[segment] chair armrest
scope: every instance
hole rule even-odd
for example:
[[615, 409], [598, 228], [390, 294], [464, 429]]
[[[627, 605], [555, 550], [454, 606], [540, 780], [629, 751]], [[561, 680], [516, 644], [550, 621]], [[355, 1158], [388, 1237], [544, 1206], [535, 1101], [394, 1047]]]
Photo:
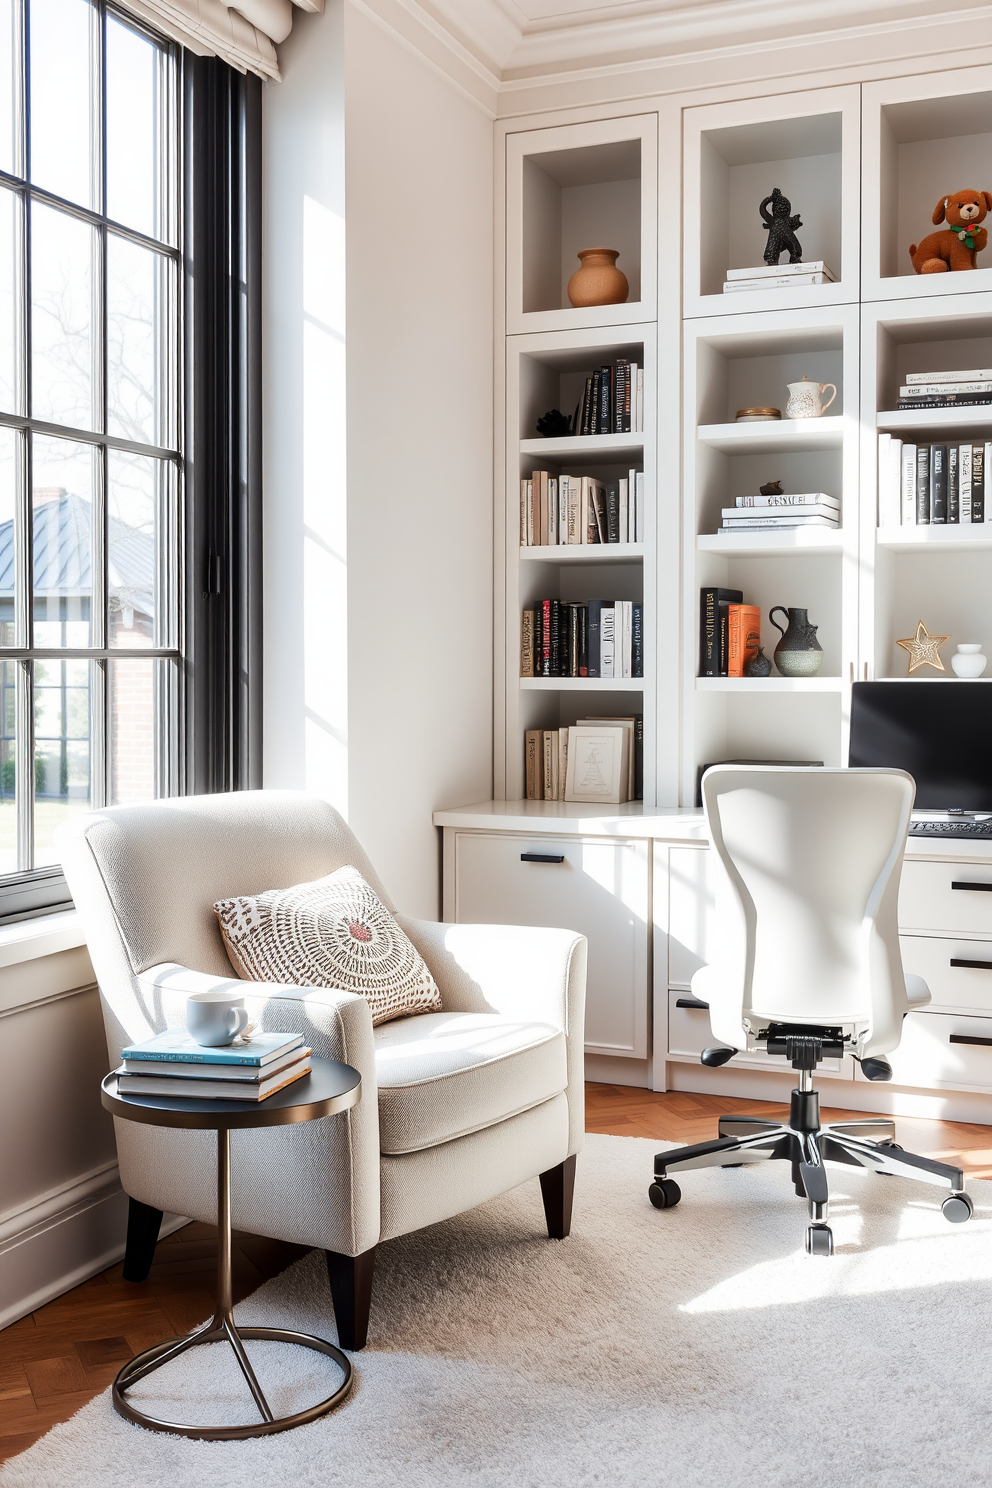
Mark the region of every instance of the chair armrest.
[[583, 935], [568, 930], [513, 926], [439, 923], [397, 916], [398, 922], [420, 952], [439, 985], [445, 1011], [496, 1012], [514, 1018], [551, 1023], [566, 1034], [569, 1114], [569, 1153], [580, 1151], [584, 1129], [584, 1014], [588, 942]]
[[377, 1093], [371, 1015], [368, 1002], [362, 997], [342, 990], [253, 981], [198, 972], [177, 963], [162, 963], [134, 976], [135, 988], [149, 1022], [154, 1027], [185, 1027], [187, 998], [194, 993], [218, 990], [242, 995], [252, 1019], [270, 1030], [301, 1034], [316, 1056], [339, 1060], [356, 1068], [363, 1078], [363, 1100], [375, 1106]]

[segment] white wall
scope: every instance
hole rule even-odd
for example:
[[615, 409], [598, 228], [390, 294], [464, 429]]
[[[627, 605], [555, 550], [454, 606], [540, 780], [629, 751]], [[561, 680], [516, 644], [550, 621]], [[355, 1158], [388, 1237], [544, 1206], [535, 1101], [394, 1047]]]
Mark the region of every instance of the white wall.
[[401, 909], [434, 918], [439, 906], [438, 848], [431, 810], [491, 796], [492, 732], [492, 125], [487, 116], [426, 63], [345, 0], [333, 0], [323, 16], [300, 15], [280, 56], [284, 82], [266, 87], [264, 103], [265, 241], [265, 780], [268, 785], [305, 786], [329, 796], [349, 818]]

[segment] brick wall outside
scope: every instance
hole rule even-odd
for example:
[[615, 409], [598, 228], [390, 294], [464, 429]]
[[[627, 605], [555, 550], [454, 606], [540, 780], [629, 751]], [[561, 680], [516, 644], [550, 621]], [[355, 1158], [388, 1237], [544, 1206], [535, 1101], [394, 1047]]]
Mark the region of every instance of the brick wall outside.
[[[110, 690], [110, 788], [112, 804], [131, 804], [153, 799], [155, 782], [154, 758], [156, 741], [155, 662], [151, 660], [129, 660], [122, 658], [108, 664], [108, 686]], [[114, 647], [123, 651], [129, 646], [138, 647], [152, 643], [151, 629], [145, 618], [135, 613], [132, 629], [116, 628], [113, 640]]]

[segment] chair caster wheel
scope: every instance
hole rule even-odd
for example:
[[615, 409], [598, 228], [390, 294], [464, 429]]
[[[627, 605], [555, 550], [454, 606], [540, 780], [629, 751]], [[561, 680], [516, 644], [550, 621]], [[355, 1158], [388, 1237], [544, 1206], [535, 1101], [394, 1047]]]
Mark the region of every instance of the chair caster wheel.
[[829, 1226], [822, 1224], [812, 1224], [807, 1227], [805, 1241], [806, 1254], [813, 1256], [832, 1256], [834, 1248], [832, 1231]]
[[972, 1217], [974, 1210], [973, 1201], [967, 1193], [951, 1194], [944, 1200], [941, 1207], [943, 1215], [949, 1222], [957, 1224], [963, 1223]]
[[666, 1178], [653, 1182], [649, 1188], [648, 1195], [653, 1206], [658, 1209], [665, 1209], [674, 1207], [679, 1203], [682, 1196], [680, 1187], [674, 1180]]

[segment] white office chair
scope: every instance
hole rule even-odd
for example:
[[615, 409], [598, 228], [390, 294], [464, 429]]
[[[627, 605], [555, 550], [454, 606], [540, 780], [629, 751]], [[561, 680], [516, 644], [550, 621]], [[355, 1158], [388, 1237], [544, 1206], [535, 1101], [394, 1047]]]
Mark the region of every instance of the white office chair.
[[807, 1253], [832, 1255], [825, 1162], [836, 1162], [950, 1185], [942, 1210], [951, 1222], [967, 1221], [974, 1209], [960, 1169], [902, 1151], [895, 1143], [894, 1122], [882, 1117], [821, 1127], [812, 1074], [822, 1058], [855, 1057], [869, 1080], [889, 1080], [893, 1073], [884, 1056], [898, 1046], [905, 1014], [931, 1001], [925, 981], [903, 972], [898, 935], [897, 902], [902, 861], [915, 790], [911, 775], [895, 770], [722, 766], [707, 770], [701, 790], [713, 850], [720, 932], [717, 961], [694, 974], [691, 991], [708, 1006], [712, 1030], [723, 1044], [702, 1051], [703, 1065], [721, 1067], [741, 1051], [761, 1050], [788, 1060], [799, 1073], [787, 1124], [741, 1116], [721, 1117], [716, 1140], [659, 1153], [649, 1197], [657, 1209], [675, 1206], [682, 1194], [671, 1173], [706, 1166], [736, 1167], [760, 1159], [790, 1160], [797, 1194], [808, 1199]]

